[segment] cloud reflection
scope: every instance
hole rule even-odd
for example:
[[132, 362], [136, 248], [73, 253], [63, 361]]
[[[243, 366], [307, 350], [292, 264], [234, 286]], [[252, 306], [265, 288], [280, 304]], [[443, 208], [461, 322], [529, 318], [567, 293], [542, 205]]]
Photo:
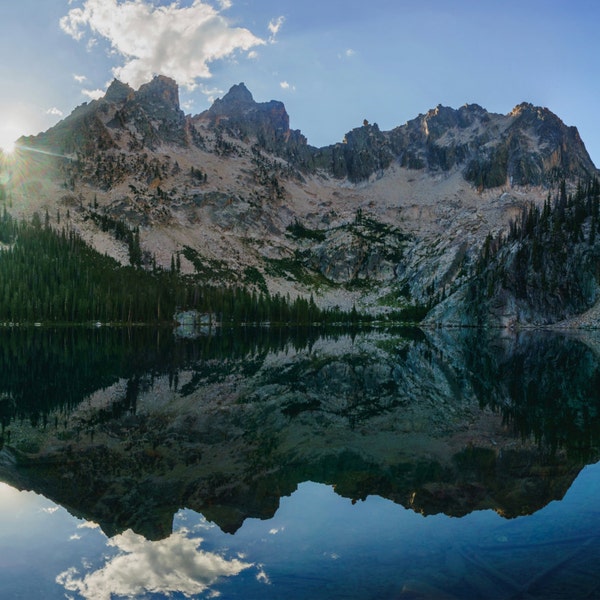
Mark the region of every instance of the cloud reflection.
[[216, 554], [199, 550], [202, 538], [186, 538], [183, 532], [173, 533], [170, 537], [160, 541], [152, 542], [129, 530], [108, 540], [108, 545], [116, 548], [120, 552], [110, 559], [101, 569], [82, 575], [73, 567], [57, 575], [56, 581], [68, 591], [77, 592], [87, 600], [110, 600], [112, 596], [125, 597], [133, 597], [145, 593], [159, 593], [168, 594], [177, 592], [189, 597], [202, 593], [217, 582], [220, 577], [234, 576], [254, 565], [236, 559], [228, 560]]

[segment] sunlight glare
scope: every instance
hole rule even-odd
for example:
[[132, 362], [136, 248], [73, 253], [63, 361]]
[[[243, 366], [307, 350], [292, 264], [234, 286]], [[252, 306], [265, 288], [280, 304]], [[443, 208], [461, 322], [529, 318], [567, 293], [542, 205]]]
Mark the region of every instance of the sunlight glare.
[[2, 151], [6, 154], [11, 154], [14, 152], [15, 148], [15, 141], [9, 141], [7, 142], [3, 142], [2, 145]]
[[16, 140], [23, 134], [23, 128], [15, 121], [8, 121], [0, 124], [0, 149], [6, 154], [10, 154], [14, 153]]

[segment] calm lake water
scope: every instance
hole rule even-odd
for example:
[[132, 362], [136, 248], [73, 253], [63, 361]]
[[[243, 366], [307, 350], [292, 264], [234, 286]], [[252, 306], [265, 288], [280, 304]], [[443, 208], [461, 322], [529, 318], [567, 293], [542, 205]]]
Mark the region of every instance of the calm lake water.
[[188, 337], [167, 330], [49, 329], [0, 329], [0, 597], [34, 599], [295, 598], [435, 599], [600, 598], [600, 452], [600, 336], [534, 332], [515, 335], [462, 331], [237, 330]]

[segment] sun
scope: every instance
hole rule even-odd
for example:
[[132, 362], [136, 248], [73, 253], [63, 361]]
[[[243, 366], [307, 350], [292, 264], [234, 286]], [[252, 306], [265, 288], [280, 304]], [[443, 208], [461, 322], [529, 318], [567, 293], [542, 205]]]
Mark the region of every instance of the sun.
[[13, 154], [15, 150], [16, 142], [14, 141], [7, 141], [2, 143], [0, 147], [3, 153], [7, 155], [9, 155]]
[[12, 154], [15, 149], [16, 140], [22, 135], [23, 129], [17, 121], [9, 120], [8, 121], [0, 122], [0, 148], [4, 154]]

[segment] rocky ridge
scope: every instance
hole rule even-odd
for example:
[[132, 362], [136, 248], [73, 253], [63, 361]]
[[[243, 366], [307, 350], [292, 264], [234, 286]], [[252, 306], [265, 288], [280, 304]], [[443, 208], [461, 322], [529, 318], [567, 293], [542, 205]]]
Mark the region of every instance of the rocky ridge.
[[95, 212], [140, 228], [145, 263], [168, 266], [174, 253], [183, 253], [182, 270], [193, 273], [199, 263], [185, 259], [185, 248], [191, 248], [217, 281], [237, 280], [248, 269], [258, 269], [262, 288], [293, 295], [312, 293], [320, 304], [349, 308], [354, 304], [373, 313], [433, 305], [454, 294], [459, 303], [486, 237], [503, 231], [532, 202], [540, 207], [559, 181], [566, 180], [570, 190], [598, 174], [575, 127], [569, 127], [547, 109], [523, 103], [506, 115], [490, 113], [475, 104], [456, 109], [440, 106], [386, 133], [368, 122], [347, 133], [343, 142], [322, 148], [311, 147], [300, 131], [290, 129], [286, 107], [279, 101], [257, 102], [242, 82], [198, 116], [186, 116], [180, 109], [177, 82], [160, 75], [137, 91], [115, 80], [103, 98], [78, 107], [71, 115], [43, 134], [20, 139], [18, 157], [25, 165], [14, 170], [9, 191], [14, 209], [20, 213], [69, 211], [70, 225], [99, 249], [127, 263], [126, 249], [95, 226]]

